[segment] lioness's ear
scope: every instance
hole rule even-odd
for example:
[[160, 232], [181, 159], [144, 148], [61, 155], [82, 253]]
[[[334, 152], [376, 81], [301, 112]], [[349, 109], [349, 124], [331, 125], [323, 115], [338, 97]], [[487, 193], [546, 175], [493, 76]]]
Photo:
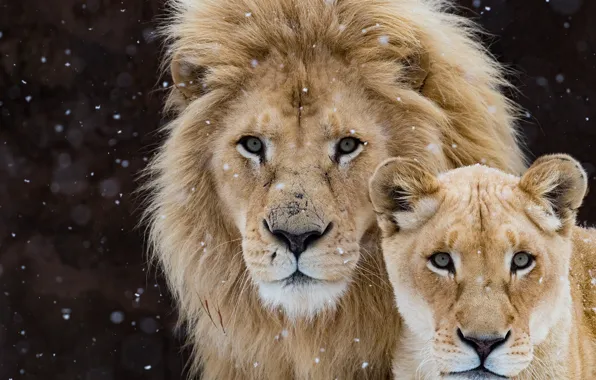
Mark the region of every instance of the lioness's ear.
[[533, 197], [543, 202], [552, 209], [553, 214], [560, 220], [559, 229], [575, 224], [575, 218], [577, 209], [581, 206], [583, 199], [587, 191], [587, 175], [580, 163], [568, 155], [562, 154], [552, 154], [543, 156], [536, 160], [523, 176], [519, 184], [520, 188], [528, 193]]
[[177, 53], [172, 59], [170, 67], [171, 73], [175, 88], [180, 91], [180, 92], [186, 100], [192, 100], [198, 98], [206, 92], [206, 86], [204, 80], [207, 71], [205, 67], [193, 64], [190, 60], [184, 58], [183, 54]]
[[[428, 219], [436, 210], [437, 202], [427, 198], [439, 190], [439, 184], [437, 178], [426, 170], [417, 161], [401, 158], [390, 158], [379, 165], [369, 182], [369, 188], [370, 196], [379, 224], [385, 235], [389, 235], [403, 229], [414, 228]], [[422, 202], [425, 198], [428, 202]]]

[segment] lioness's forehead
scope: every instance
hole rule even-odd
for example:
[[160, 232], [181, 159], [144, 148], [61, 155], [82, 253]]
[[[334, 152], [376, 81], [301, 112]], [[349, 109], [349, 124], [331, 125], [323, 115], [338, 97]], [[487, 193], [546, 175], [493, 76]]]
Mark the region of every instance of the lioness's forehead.
[[486, 229], [488, 226], [501, 224], [512, 218], [514, 213], [522, 210], [523, 199], [518, 187], [519, 177], [507, 174], [495, 169], [480, 165], [455, 169], [438, 176], [444, 195], [439, 213], [446, 212], [460, 217], [453, 221], [468, 224], [470, 228]]

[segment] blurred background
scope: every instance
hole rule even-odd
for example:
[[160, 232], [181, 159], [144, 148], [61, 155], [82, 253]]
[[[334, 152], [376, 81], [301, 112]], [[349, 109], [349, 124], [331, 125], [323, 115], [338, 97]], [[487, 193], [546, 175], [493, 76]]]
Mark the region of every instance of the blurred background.
[[[165, 0], [0, 0], [0, 379], [88, 380], [183, 379], [187, 352], [182, 349], [182, 342], [174, 333], [175, 310], [161, 278], [147, 268], [143, 232], [135, 228], [139, 217], [138, 203], [132, 193], [138, 187], [137, 174], [145, 165], [159, 141], [154, 131], [166, 121], [161, 112], [165, 90], [170, 84], [169, 77], [157, 78], [161, 45], [155, 34], [156, 18], [163, 13]], [[553, 152], [569, 152], [582, 162], [594, 187], [596, 155], [596, 2], [587, 0], [460, 0], [462, 13], [477, 20], [496, 37], [487, 42], [493, 54], [520, 74], [511, 78], [521, 91], [511, 96], [527, 110], [521, 128], [532, 156]], [[581, 222], [596, 222], [596, 194], [591, 193], [580, 213]]]

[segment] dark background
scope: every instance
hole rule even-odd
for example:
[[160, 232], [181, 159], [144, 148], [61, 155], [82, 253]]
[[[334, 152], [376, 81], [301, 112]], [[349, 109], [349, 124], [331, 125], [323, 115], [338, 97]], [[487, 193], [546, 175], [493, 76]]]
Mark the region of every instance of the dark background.
[[[158, 142], [155, 130], [164, 122], [161, 107], [169, 78], [157, 78], [160, 43], [155, 36], [156, 16], [163, 14], [163, 0], [0, 0], [0, 379], [82, 379], [86, 380], [135, 379], [181, 379], [187, 352], [181, 352], [181, 342], [172, 331], [176, 313], [161, 279], [147, 268], [142, 231], [135, 228], [140, 213], [133, 192], [140, 182], [135, 179]], [[467, 15], [475, 18], [496, 37], [489, 41], [491, 51], [503, 62], [520, 73], [511, 79], [521, 91], [514, 97], [528, 112], [520, 125], [533, 156], [551, 152], [569, 152], [584, 163], [594, 187], [596, 133], [596, 0], [478, 0], [461, 2]], [[590, 223], [596, 221], [596, 194], [590, 194], [579, 218]]]

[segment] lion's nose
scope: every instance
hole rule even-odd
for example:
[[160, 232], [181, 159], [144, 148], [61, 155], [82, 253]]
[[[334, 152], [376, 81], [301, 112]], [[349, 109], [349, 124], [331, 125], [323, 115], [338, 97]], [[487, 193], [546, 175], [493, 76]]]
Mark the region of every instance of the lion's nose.
[[272, 234], [284, 242], [288, 247], [291, 252], [295, 255], [296, 259], [311, 245], [325, 235], [331, 229], [332, 225], [331, 222], [323, 231], [319, 230], [314, 230], [305, 232], [298, 234], [282, 229], [271, 229], [267, 223], [266, 224]]
[[479, 357], [482, 363], [483, 363], [490, 354], [494, 350], [506, 342], [510, 335], [510, 331], [505, 335], [497, 336], [493, 336], [485, 338], [477, 337], [471, 334], [465, 335], [458, 327], [457, 333], [460, 339], [465, 343], [470, 346], [475, 350]]

